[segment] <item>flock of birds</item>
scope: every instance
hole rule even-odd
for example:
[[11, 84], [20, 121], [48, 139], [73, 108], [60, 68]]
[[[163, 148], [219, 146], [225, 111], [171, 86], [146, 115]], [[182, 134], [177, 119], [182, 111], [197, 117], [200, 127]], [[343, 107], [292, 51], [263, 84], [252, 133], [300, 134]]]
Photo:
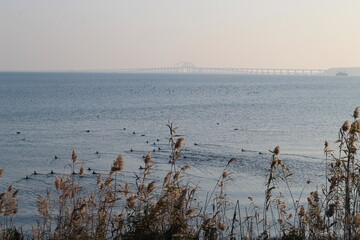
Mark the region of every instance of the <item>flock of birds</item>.
[[[22, 180], [29, 180], [31, 179], [30, 176], [37, 175], [52, 175], [57, 174], [52, 170], [51, 169], [50, 173], [44, 174], [39, 173], [35, 171], [29, 176], [30, 175], [27, 175], [23, 178], [18, 181], [16, 182], [18, 182]], [[92, 174], [95, 175], [99, 173], [89, 167], [87, 170]], [[157, 138], [155, 143], [154, 141], [152, 145], [156, 146], [156, 142], [160, 142], [159, 138], [158, 140]], [[241, 149], [242, 152], [248, 151], [252, 151], [253, 150], [249, 150]], [[18, 135], [22, 134], [21, 133], [19, 130], [15, 133]], [[54, 157], [55, 161], [57, 159], [59, 159], [59, 157], [55, 155]], [[95, 153], [96, 155], [100, 154], [99, 151], [96, 151]], [[156, 149], [159, 151], [163, 150], [159, 147]], [[198, 146], [199, 144], [195, 142], [194, 145], [194, 146]], [[238, 129], [239, 128], [234, 128], [234, 131], [237, 131]], [[131, 147], [130, 152], [134, 152], [134, 151]], [[90, 133], [90, 130], [86, 130], [87, 133]], [[156, 150], [155, 148], [151, 151], [156, 152]], [[140, 169], [144, 169], [141, 165], [139, 168]], [[134, 130], [133, 133], [134, 135], [137, 134]], [[141, 134], [141, 136], [145, 137], [145, 134]], [[149, 144], [149, 142], [147, 139], [146, 143]], [[263, 154], [262, 152], [258, 152], [259, 154]], [[124, 128], [123, 128], [124, 131], [128, 129]], [[72, 172], [72, 174], [77, 174], [74, 172]], [[218, 126], [221, 123], [217, 123]], [[188, 157], [184, 156], [182, 157], [186, 158]], [[21, 139], [24, 140], [25, 140], [25, 138]], [[145, 156], [142, 157], [145, 158]]]

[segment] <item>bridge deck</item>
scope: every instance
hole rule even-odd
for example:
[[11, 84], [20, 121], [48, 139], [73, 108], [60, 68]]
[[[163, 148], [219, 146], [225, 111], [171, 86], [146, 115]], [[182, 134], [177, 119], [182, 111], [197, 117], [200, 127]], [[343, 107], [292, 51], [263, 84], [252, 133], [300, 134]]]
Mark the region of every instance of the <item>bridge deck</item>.
[[107, 70], [107, 71], [123, 73], [189, 73], [210, 74], [246, 74], [269, 75], [322, 75], [325, 70], [319, 69], [281, 69], [259, 68], [213, 68], [191, 67], [167, 67], [163, 68], [137, 68], [121, 69], [117, 69]]

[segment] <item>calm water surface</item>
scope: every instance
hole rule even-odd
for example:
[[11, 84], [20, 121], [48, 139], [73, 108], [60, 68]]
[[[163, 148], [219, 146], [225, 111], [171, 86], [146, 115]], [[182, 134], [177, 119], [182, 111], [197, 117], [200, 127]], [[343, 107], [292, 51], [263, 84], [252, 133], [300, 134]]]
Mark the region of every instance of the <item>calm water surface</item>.
[[[21, 190], [19, 221], [26, 224], [34, 212], [36, 193], [43, 192], [52, 187], [54, 175], [48, 174], [52, 169], [56, 174], [69, 173], [70, 169], [66, 166], [70, 161], [72, 148], [77, 150], [80, 161], [93, 170], [87, 172], [85, 184], [94, 185], [92, 171], [107, 173], [117, 153], [123, 153], [125, 158], [126, 178], [132, 179], [147, 151], [153, 151], [153, 157], [157, 164], [159, 179], [168, 169], [169, 147], [167, 143], [168, 131], [165, 125], [169, 120], [180, 126], [178, 133], [185, 135], [187, 158], [180, 160], [193, 166], [189, 173], [193, 180], [203, 185], [204, 191], [211, 189], [226, 162], [232, 157], [239, 159], [232, 169], [233, 175], [228, 190], [230, 195], [240, 199], [255, 195], [262, 199], [264, 178], [270, 157], [268, 150], [280, 145], [283, 158], [295, 173], [294, 185], [301, 189], [299, 183], [311, 179], [319, 183], [323, 178], [324, 160], [322, 151], [324, 140], [335, 141], [339, 127], [349, 118], [354, 108], [360, 105], [360, 77], [302, 76], [198, 75], [67, 73], [0, 73], [0, 165], [6, 172], [2, 180], [2, 189], [11, 184]], [[33, 170], [39, 174], [33, 176]], [[29, 176], [29, 181], [22, 178]]]

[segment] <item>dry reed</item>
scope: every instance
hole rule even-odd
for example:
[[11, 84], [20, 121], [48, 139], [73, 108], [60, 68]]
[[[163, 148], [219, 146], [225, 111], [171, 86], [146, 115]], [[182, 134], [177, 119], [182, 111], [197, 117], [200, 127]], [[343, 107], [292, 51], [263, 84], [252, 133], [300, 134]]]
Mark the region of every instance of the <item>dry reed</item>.
[[[325, 183], [321, 190], [311, 191], [306, 203], [300, 203], [301, 193], [297, 200], [291, 191], [290, 182], [291, 173], [284, 160], [280, 158], [280, 147], [276, 146], [272, 152], [265, 187], [264, 208], [257, 207], [252, 198], [247, 206], [241, 208], [239, 200], [233, 205], [226, 193], [226, 186], [232, 175], [227, 166], [236, 162], [235, 158], [230, 159], [222, 171], [212, 191], [204, 202], [198, 201], [196, 197], [197, 186], [186, 180], [186, 172], [191, 166], [177, 166], [184, 150], [184, 138], [176, 133], [178, 128], [169, 121], [168, 126], [170, 133], [171, 169], [164, 177], [162, 183], [150, 179], [155, 164], [149, 151], [144, 158], [145, 167], [141, 176], [136, 176], [135, 184], [130, 184], [122, 179], [117, 179], [117, 173], [124, 170], [124, 160], [122, 154], [118, 155], [112, 165], [108, 175], [103, 178], [102, 173], [97, 176], [97, 188], [90, 193], [84, 192], [79, 182], [75, 182], [75, 176], [55, 176], [54, 192], [48, 192], [44, 195], [39, 194], [37, 199], [38, 213], [38, 225], [33, 227], [33, 234], [28, 238], [35, 239], [232, 239], [360, 239], [360, 162], [357, 154], [360, 129], [360, 107], [356, 107], [353, 114], [354, 120], [344, 122], [339, 131], [338, 151], [331, 150], [326, 140], [324, 151], [326, 158]], [[1, 226], [0, 237], [5, 240], [15, 236], [25, 237], [14, 225], [13, 219], [18, 210], [16, 194], [11, 184], [0, 196], [0, 213], [4, 220]], [[74, 174], [76, 165], [82, 164], [79, 173], [80, 178], [84, 173], [84, 165], [77, 161], [77, 152], [73, 150], [70, 165]], [[280, 189], [280, 181], [284, 183], [288, 198], [282, 194], [284, 189]], [[4, 170], [0, 169], [0, 177]], [[310, 184], [308, 180], [304, 186]]]

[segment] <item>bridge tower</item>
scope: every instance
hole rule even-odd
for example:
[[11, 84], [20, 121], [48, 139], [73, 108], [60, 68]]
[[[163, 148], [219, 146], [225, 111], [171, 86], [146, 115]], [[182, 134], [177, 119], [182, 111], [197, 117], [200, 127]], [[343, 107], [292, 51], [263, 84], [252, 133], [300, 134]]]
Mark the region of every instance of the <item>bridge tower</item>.
[[197, 68], [193, 63], [189, 62], [181, 62], [177, 63], [174, 67], [175, 72], [188, 73], [192, 73], [196, 72]]

